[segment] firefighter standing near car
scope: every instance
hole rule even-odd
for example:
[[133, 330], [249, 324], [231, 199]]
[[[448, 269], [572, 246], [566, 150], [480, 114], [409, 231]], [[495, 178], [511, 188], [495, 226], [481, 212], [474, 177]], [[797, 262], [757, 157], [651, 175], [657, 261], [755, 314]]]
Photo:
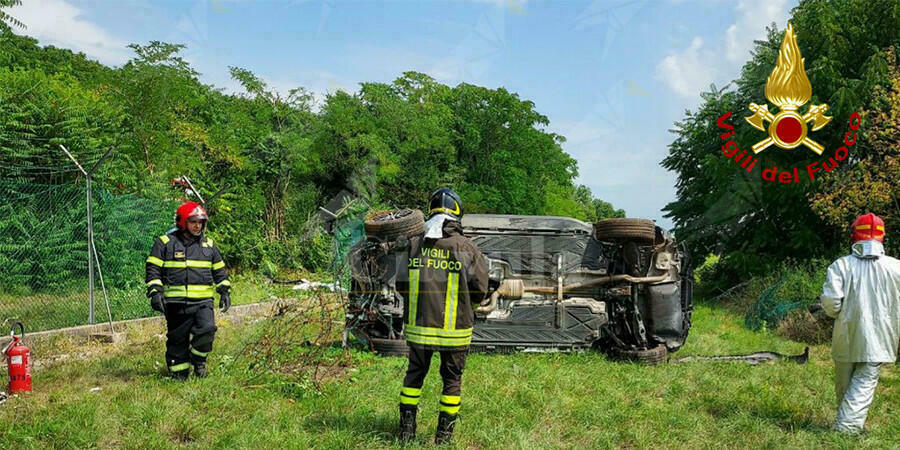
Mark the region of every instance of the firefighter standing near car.
[[147, 295], [150, 299], [152, 309], [164, 313], [167, 323], [166, 362], [169, 371], [175, 379], [186, 379], [192, 365], [196, 377], [203, 377], [207, 375], [206, 361], [212, 346], [216, 330], [213, 307], [214, 293], [218, 292], [220, 296], [219, 306], [224, 314], [230, 307], [230, 284], [223, 259], [212, 240], [205, 236], [204, 231], [209, 217], [202, 206], [195, 202], [185, 202], [177, 209], [175, 217], [176, 230], [155, 239], [149, 256], [146, 261]]
[[439, 352], [441, 360], [440, 369], [443, 385], [435, 444], [450, 442], [461, 403], [461, 378], [472, 336], [474, 318], [473, 303], [479, 303], [485, 299], [488, 288], [488, 271], [483, 255], [473, 243], [463, 235], [460, 220], [463, 214], [460, 197], [451, 189], [441, 188], [432, 194], [429, 200], [429, 216], [424, 234], [409, 239], [408, 278], [398, 277], [398, 289], [405, 297], [404, 322], [406, 339], [409, 347], [409, 364], [400, 395], [400, 440], [410, 440], [415, 437], [417, 407], [422, 394], [422, 387], [434, 352]]
[[832, 345], [832, 354], [835, 364], [835, 384], [838, 407], [834, 430], [854, 434], [862, 432], [868, 411], [874, 397], [881, 365], [895, 361], [900, 337], [900, 261], [884, 254], [885, 225], [882, 219], [871, 213], [857, 217], [852, 228], [852, 253], [837, 260], [829, 266], [821, 298], [823, 308], [829, 316], [835, 318]]

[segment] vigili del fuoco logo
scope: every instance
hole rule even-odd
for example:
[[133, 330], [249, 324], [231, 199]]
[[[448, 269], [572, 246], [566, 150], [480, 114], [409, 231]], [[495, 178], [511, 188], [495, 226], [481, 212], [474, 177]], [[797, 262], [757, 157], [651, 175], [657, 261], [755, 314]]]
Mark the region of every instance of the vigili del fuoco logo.
[[[804, 63], [792, 25], [788, 23], [776, 63], [766, 82], [765, 98], [779, 109], [777, 113], [770, 112], [768, 104], [750, 103], [749, 110], [754, 114], [744, 119], [757, 130], [767, 133], [766, 137], [752, 146], [752, 155], [740, 149], [735, 141], [730, 139], [734, 136], [734, 127], [725, 122], [732, 115], [731, 110], [717, 119], [718, 126], [729, 131], [720, 135], [721, 139], [728, 141], [720, 148], [723, 154], [751, 173], [758, 159], [753, 156], [773, 146], [792, 151], [801, 146], [821, 156], [826, 148], [809, 135], [825, 126], [833, 119], [827, 115], [828, 104], [810, 105], [802, 115], [799, 110], [811, 99], [812, 87], [805, 71]], [[764, 180], [783, 183], [799, 182], [799, 171], [804, 170], [811, 181], [819, 171], [830, 172], [848, 157], [850, 147], [855, 144], [861, 116], [855, 111], [848, 120], [849, 131], [844, 136], [843, 144], [826, 160], [814, 162], [799, 170], [795, 167], [781, 170], [776, 166], [763, 169], [761, 175]]]

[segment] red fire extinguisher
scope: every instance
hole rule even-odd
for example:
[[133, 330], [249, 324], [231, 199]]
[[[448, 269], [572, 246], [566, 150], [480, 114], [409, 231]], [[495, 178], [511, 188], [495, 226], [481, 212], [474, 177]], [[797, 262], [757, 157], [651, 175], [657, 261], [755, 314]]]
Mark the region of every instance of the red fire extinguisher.
[[[30, 349], [23, 342], [25, 333], [24, 326], [21, 322], [15, 322], [12, 327], [10, 334], [12, 340], [2, 352], [6, 355], [9, 375], [9, 388], [10, 394], [21, 392], [32, 392], [31, 367], [31, 358]], [[17, 325], [20, 329], [20, 336], [15, 336], [15, 329]]]

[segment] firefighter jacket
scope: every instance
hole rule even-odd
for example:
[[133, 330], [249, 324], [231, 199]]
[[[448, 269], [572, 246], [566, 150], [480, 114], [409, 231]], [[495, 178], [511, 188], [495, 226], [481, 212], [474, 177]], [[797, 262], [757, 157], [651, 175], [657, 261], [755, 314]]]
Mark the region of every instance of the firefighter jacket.
[[467, 350], [471, 341], [474, 321], [473, 303], [478, 303], [485, 299], [488, 288], [488, 271], [485, 259], [479, 249], [463, 234], [459, 221], [446, 221], [443, 226], [443, 237], [439, 239], [429, 239], [421, 235], [410, 238], [406, 277], [401, 269], [397, 282], [398, 291], [404, 296], [404, 323], [406, 340], [411, 346], [440, 351]]
[[835, 361], [845, 363], [865, 362], [884, 363], [895, 361], [900, 337], [900, 261], [884, 254], [883, 245], [877, 241], [872, 240], [853, 243], [852, 253], [837, 260], [828, 267], [821, 300], [824, 309], [829, 316], [835, 318], [832, 343], [832, 354]]
[[146, 264], [146, 282], [149, 290], [162, 290], [166, 303], [190, 303], [213, 299], [215, 290], [221, 292], [230, 288], [230, 284], [223, 259], [212, 240], [204, 236], [196, 237], [184, 232], [176, 232], [156, 237]]

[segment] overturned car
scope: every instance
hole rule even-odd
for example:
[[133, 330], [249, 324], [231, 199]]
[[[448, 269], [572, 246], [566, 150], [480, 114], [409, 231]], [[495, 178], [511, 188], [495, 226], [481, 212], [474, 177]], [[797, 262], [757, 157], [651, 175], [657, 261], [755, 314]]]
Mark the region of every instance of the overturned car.
[[[668, 353], [678, 350], [684, 343], [691, 326], [692, 298], [692, 279], [690, 262], [686, 250], [677, 244], [672, 235], [646, 219], [607, 219], [591, 224], [567, 217], [470, 214], [462, 218], [463, 233], [479, 247], [487, 261], [492, 294], [486, 303], [477, 307], [471, 347], [473, 351], [569, 351], [583, 349], [600, 349], [618, 358], [653, 364], [665, 361]], [[352, 283], [346, 317], [347, 332], [365, 341], [377, 353], [387, 355], [406, 354], [403, 321], [403, 297], [396, 289], [397, 271], [406, 270], [408, 237], [424, 231], [422, 212], [407, 209], [377, 214], [366, 222], [367, 239], [354, 246], [350, 255]]]

